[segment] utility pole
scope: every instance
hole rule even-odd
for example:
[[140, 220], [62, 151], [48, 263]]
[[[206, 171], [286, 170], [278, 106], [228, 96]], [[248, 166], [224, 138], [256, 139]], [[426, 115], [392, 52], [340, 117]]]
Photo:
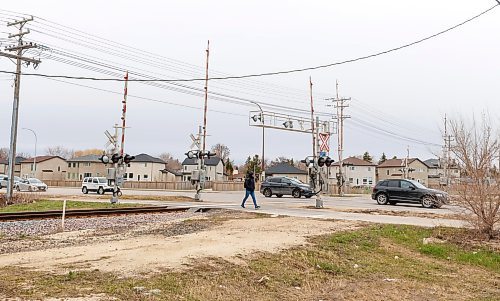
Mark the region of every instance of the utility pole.
[[407, 155], [405, 161], [405, 168], [404, 177], [405, 179], [409, 178], [409, 166], [408, 168], [409, 160], [409, 145], [407, 145]]
[[446, 188], [450, 183], [450, 165], [451, 145], [452, 140], [453, 142], [453, 138], [452, 136], [448, 134], [447, 127], [447, 117], [445, 113], [444, 122], [444, 148], [443, 152], [444, 158], [444, 163], [443, 163]]
[[7, 200], [11, 199], [13, 195], [13, 189], [17, 138], [18, 117], [19, 109], [20, 82], [21, 76], [21, 66], [22, 62], [26, 62], [29, 66], [30, 62], [36, 67], [40, 62], [39, 60], [23, 57], [23, 50], [37, 47], [37, 45], [32, 43], [26, 44], [23, 43], [23, 36], [30, 33], [29, 29], [23, 32], [23, 28], [27, 22], [33, 21], [33, 17], [8, 23], [7, 26], [18, 26], [18, 33], [14, 34], [9, 34], [9, 38], [18, 37], [18, 45], [5, 48], [6, 51], [11, 51], [16, 52], [16, 55], [12, 54], [0, 52], [0, 56], [16, 59], [16, 71], [13, 106], [10, 143], [9, 156], [8, 180], [7, 191]]
[[343, 147], [344, 137], [344, 120], [351, 117], [348, 115], [344, 115], [344, 109], [350, 106], [344, 102], [351, 100], [351, 98], [339, 98], [339, 84], [336, 80], [336, 98], [329, 98], [325, 100], [330, 100], [334, 102], [334, 107], [336, 110], [336, 115], [335, 119], [337, 119], [338, 127], [338, 140], [339, 174], [339, 179], [338, 183], [339, 189], [339, 195], [344, 197], [344, 189], [345, 181], [342, 168], [343, 166], [343, 153], [344, 145]]
[[[317, 145], [319, 141], [319, 117], [317, 117], [315, 121], [314, 115], [314, 111], [313, 90], [313, 85], [311, 77], [309, 79], [310, 96], [311, 112], [311, 127], [313, 150], [313, 170], [310, 174], [314, 175], [311, 182], [314, 182], [314, 191], [316, 194], [316, 201], [315, 208], [323, 208], [323, 201], [319, 192], [321, 191], [320, 172], [320, 167], [318, 163], [319, 155], [319, 145]], [[320, 188], [320, 190], [317, 189]]]

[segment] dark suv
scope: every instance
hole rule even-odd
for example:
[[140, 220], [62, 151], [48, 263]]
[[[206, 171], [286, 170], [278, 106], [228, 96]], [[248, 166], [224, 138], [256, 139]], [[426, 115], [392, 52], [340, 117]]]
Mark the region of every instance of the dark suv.
[[309, 185], [305, 184], [298, 180], [293, 178], [283, 177], [268, 177], [261, 185], [260, 192], [266, 197], [272, 197], [273, 194], [280, 198], [284, 195], [291, 195], [295, 198], [299, 198], [302, 196], [309, 198], [313, 196], [314, 194]]
[[394, 205], [399, 202], [420, 203], [425, 208], [440, 207], [450, 201], [447, 193], [439, 190], [430, 189], [418, 182], [413, 180], [395, 179], [391, 179], [389, 180], [385, 180], [378, 182], [374, 188], [373, 187], [372, 199], [376, 200], [378, 204], [382, 205], [389, 204]]

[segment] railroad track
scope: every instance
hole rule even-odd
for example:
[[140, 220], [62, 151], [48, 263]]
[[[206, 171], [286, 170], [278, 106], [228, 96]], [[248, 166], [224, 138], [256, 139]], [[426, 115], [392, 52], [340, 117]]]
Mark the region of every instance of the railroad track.
[[[154, 213], [176, 212], [192, 210], [194, 212], [204, 212], [209, 210], [208, 208], [194, 207], [181, 207], [159, 206], [145, 206], [143, 207], [127, 207], [115, 208], [93, 209], [74, 209], [65, 211], [65, 217], [92, 217], [99, 216], [122, 215], [131, 214]], [[57, 218], [61, 218], [63, 211], [61, 210], [51, 210], [49, 211], [38, 211], [18, 212], [0, 213], [0, 221], [27, 220], [42, 219]]]

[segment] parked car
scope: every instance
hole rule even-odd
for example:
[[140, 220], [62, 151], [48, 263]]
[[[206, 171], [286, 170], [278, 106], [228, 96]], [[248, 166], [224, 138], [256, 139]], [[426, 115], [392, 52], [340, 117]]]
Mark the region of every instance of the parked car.
[[21, 179], [21, 180], [14, 184], [14, 189], [18, 191], [26, 191], [33, 192], [38, 191], [38, 186], [34, 184], [30, 183], [31, 182], [27, 179]]
[[[0, 189], [6, 187], [7, 187], [8, 183], [8, 176], [6, 175], [0, 175]], [[21, 180], [23, 180], [19, 177], [15, 176], [14, 179], [14, 186]]]
[[266, 197], [272, 197], [273, 194], [280, 198], [284, 195], [291, 195], [295, 198], [299, 198], [304, 195], [307, 198], [313, 197], [314, 193], [309, 185], [305, 184], [298, 180], [293, 178], [285, 177], [268, 177], [261, 185], [260, 192]]
[[27, 179], [29, 183], [30, 184], [36, 186], [38, 191], [47, 191], [48, 187], [45, 183], [40, 180], [36, 178], [29, 178]]
[[98, 193], [99, 194], [103, 194], [106, 192], [113, 192], [113, 187], [109, 186], [108, 183], [107, 179], [104, 177], [87, 177], [83, 179], [82, 186], [82, 193], [86, 194], [90, 191], [94, 191]]
[[399, 202], [410, 203], [419, 203], [425, 208], [430, 208], [434, 207], [438, 208], [445, 204], [449, 203], [449, 197], [447, 193], [443, 191], [428, 188], [418, 182], [413, 180], [397, 179], [379, 181], [373, 189], [372, 195], [372, 199], [376, 200], [378, 204], [382, 205], [389, 204], [394, 205]]

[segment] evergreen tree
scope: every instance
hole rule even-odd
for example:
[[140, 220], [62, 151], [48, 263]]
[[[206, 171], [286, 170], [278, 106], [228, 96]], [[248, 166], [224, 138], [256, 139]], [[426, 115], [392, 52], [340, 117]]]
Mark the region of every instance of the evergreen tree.
[[367, 150], [363, 155], [363, 160], [370, 163], [372, 162], [372, 158], [368, 152]]
[[383, 151], [383, 153], [378, 163], [381, 164], [387, 160], [385, 153]]

